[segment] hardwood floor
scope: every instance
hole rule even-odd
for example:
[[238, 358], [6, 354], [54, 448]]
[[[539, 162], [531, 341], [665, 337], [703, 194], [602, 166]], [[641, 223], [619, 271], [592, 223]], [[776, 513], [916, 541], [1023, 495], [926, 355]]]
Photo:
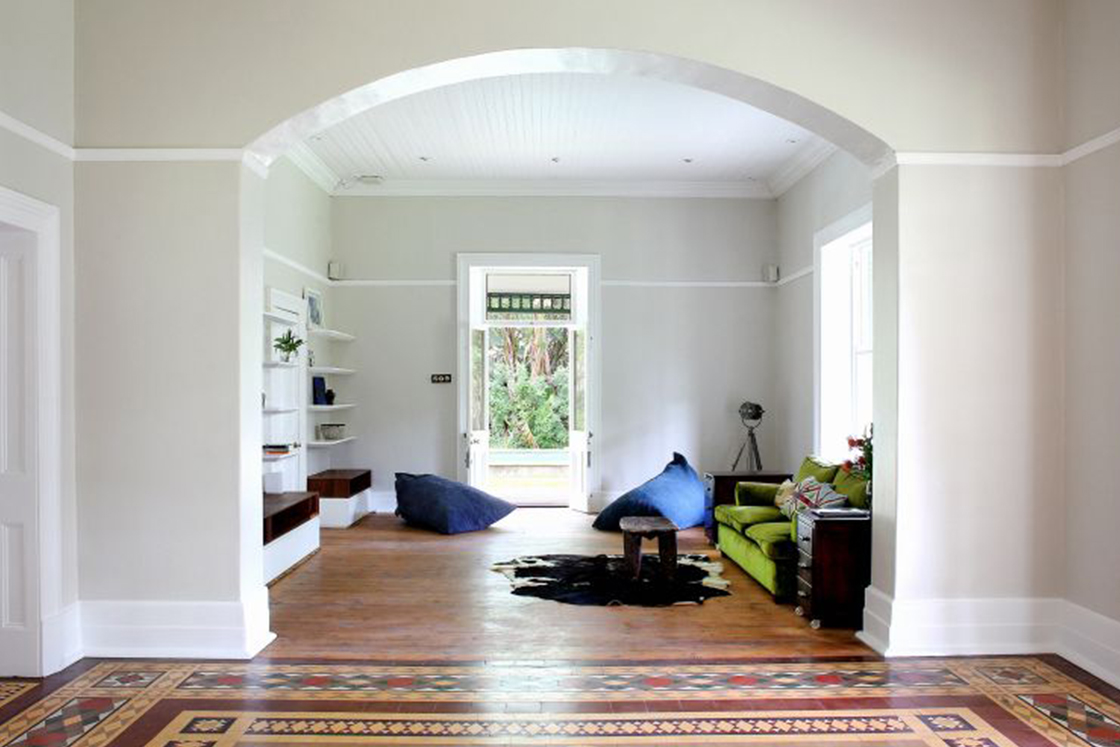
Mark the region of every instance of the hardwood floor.
[[[874, 656], [847, 630], [813, 630], [786, 605], [781, 605], [729, 560], [723, 560], [732, 596], [707, 601], [704, 605], [652, 608], [575, 606], [511, 595], [507, 579], [489, 569], [492, 563], [524, 555], [551, 553], [621, 554], [622, 535], [593, 531], [590, 517], [567, 509], [521, 508], [487, 531], [448, 537], [407, 527], [392, 515], [371, 515], [347, 530], [323, 530], [321, 551], [271, 588], [271, 627], [279, 636], [258, 659], [306, 659], [453, 660], [466, 661], [710, 659], [827, 656]], [[705, 542], [701, 528], [680, 533], [680, 551], [718, 554]]]

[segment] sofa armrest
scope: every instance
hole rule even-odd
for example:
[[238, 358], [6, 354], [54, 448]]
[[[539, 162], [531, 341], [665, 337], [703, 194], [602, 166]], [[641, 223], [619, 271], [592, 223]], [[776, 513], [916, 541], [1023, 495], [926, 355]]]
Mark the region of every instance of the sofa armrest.
[[736, 505], [768, 505], [773, 506], [779, 485], [770, 483], [744, 482], [738, 482], [735, 488], [735, 499]]

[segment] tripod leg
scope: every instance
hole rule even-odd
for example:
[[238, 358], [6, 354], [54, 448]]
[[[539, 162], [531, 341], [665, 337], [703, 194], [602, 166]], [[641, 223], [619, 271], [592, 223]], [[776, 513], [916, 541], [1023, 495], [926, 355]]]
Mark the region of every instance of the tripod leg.
[[759, 450], [755, 434], [752, 428], [749, 433], [750, 449], [750, 460], [752, 463], [752, 470], [762, 471], [762, 465]]
[[744, 441], [740, 448], [734, 461], [732, 466], [731, 471], [736, 471], [738, 465], [743, 455], [743, 453], [747, 445], [747, 441]]

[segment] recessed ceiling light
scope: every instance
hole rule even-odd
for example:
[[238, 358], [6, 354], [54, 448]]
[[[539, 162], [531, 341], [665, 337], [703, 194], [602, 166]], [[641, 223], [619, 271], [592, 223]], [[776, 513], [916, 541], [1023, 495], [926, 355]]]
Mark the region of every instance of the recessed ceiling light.
[[694, 158], [689, 157], [687, 157], [682, 159], [683, 162], [689, 164], [693, 163]]
[[559, 163], [560, 161], [560, 157], [558, 156], [552, 156], [550, 160], [554, 163]]
[[785, 141], [790, 144], [795, 144], [799, 142], [800, 141], [796, 138], [789, 138]]
[[423, 162], [428, 162], [432, 160], [430, 156], [419, 156], [419, 160]]
[[752, 176], [748, 176], [747, 178], [746, 176], [747, 181], [752, 182], [756, 182], [757, 180], [757, 178]]

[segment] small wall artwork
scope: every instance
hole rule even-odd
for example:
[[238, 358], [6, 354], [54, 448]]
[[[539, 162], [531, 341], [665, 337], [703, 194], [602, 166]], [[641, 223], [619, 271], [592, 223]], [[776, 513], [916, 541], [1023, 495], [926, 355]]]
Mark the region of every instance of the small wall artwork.
[[304, 297], [307, 303], [307, 321], [309, 326], [319, 328], [323, 327], [323, 300], [320, 292], [311, 288], [304, 287]]

